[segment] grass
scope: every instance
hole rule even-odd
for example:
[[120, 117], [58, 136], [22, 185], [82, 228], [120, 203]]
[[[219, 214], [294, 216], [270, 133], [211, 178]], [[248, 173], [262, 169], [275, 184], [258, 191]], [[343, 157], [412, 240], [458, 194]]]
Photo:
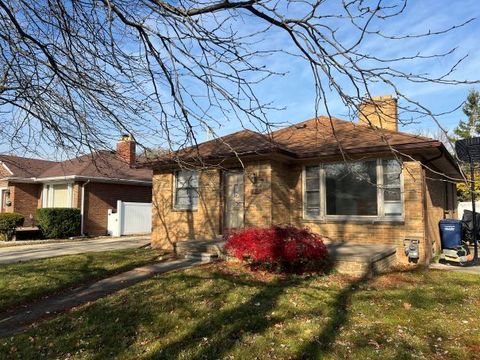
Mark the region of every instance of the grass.
[[237, 265], [215, 264], [161, 275], [88, 305], [79, 308], [35, 327], [27, 333], [0, 340], [0, 358], [37, 359], [46, 358], [103, 359], [107, 358], [124, 359], [356, 359], [469, 359], [480, 358], [480, 278], [476, 275], [435, 271], [399, 272], [381, 276], [371, 280], [350, 278], [338, 275], [303, 277], [296, 276], [282, 277], [249, 272]]
[[250, 272], [237, 265], [216, 264], [161, 275], [88, 305], [81, 307], [35, 327], [27, 333], [0, 340], [0, 358], [36, 359], [48, 358], [101, 359], [109, 358], [128, 359], [313, 359], [317, 358], [334, 359], [342, 358], [361, 359], [408, 359], [421, 358], [444, 359], [467, 359], [480, 358], [480, 278], [476, 275], [437, 271], [399, 272], [381, 276], [371, 280], [350, 278], [338, 275], [305, 277], [295, 276], [282, 277]]
[[134, 268], [155, 261], [161, 253], [148, 249], [130, 249], [124, 250], [91, 253], [63, 256], [6, 265], [0, 265], [0, 312], [26, 303], [44, 296], [53, 294], [81, 284]]

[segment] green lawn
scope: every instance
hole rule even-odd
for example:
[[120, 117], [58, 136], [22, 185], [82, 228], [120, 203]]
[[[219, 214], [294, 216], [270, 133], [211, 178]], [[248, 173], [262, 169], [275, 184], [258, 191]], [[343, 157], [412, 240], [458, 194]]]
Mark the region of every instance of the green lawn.
[[161, 275], [42, 324], [27, 333], [7, 339], [0, 339], [0, 358], [149, 359], [307, 359], [315, 358], [339, 359], [416, 359], [420, 358], [443, 359], [467, 359], [480, 358], [480, 277], [458, 273], [430, 272], [399, 272], [364, 281], [337, 275], [306, 277], [291, 276], [286, 278], [249, 273], [237, 265], [216, 264]]
[[129, 249], [124, 250], [90, 253], [64, 256], [6, 265], [0, 265], [0, 312], [46, 295], [52, 294], [88, 282], [137, 267], [155, 261], [161, 253], [148, 249]]

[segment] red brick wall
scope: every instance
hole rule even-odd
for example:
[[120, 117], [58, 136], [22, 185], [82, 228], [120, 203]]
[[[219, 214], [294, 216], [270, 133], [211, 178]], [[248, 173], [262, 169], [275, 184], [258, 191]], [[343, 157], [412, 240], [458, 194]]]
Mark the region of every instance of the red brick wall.
[[22, 183], [10, 183], [10, 193], [12, 204], [13, 211], [21, 214], [25, 216], [25, 226], [29, 226], [33, 225], [33, 224], [30, 218], [31, 216], [35, 216], [36, 209], [38, 208], [39, 204], [42, 185], [38, 184]]
[[137, 186], [117, 184], [97, 183], [88, 183], [85, 187], [85, 215], [84, 232], [90, 235], [107, 235], [107, 225], [108, 209], [116, 209], [117, 200], [135, 202], [152, 202], [152, 190], [151, 186]]
[[134, 141], [130, 138], [126, 137], [128, 138], [120, 140], [117, 144], [117, 153], [125, 162], [131, 166], [135, 163], [135, 153], [136, 145]]

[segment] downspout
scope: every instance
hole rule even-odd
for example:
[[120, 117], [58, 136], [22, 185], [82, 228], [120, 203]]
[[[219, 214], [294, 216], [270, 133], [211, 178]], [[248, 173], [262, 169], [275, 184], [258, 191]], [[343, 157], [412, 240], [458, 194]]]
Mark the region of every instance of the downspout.
[[431, 244], [429, 236], [429, 226], [428, 215], [427, 194], [426, 173], [426, 169], [422, 169], [422, 198], [423, 206], [424, 232], [424, 270], [428, 270], [430, 265], [431, 251]]
[[84, 236], [84, 218], [85, 200], [85, 187], [90, 181], [90, 179], [89, 178], [81, 187], [81, 235]]

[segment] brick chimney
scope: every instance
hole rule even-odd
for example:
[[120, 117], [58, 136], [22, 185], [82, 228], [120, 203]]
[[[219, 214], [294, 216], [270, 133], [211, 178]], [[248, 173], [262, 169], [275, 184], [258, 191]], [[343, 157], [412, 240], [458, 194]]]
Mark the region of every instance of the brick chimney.
[[116, 151], [119, 156], [131, 167], [135, 164], [136, 160], [135, 155], [136, 148], [136, 144], [131, 135], [122, 135], [121, 139], [118, 141], [117, 145], [117, 149]]
[[372, 99], [366, 99], [359, 105], [359, 122], [368, 125], [387, 130], [398, 131], [397, 99], [390, 95], [382, 96], [372, 97]]

